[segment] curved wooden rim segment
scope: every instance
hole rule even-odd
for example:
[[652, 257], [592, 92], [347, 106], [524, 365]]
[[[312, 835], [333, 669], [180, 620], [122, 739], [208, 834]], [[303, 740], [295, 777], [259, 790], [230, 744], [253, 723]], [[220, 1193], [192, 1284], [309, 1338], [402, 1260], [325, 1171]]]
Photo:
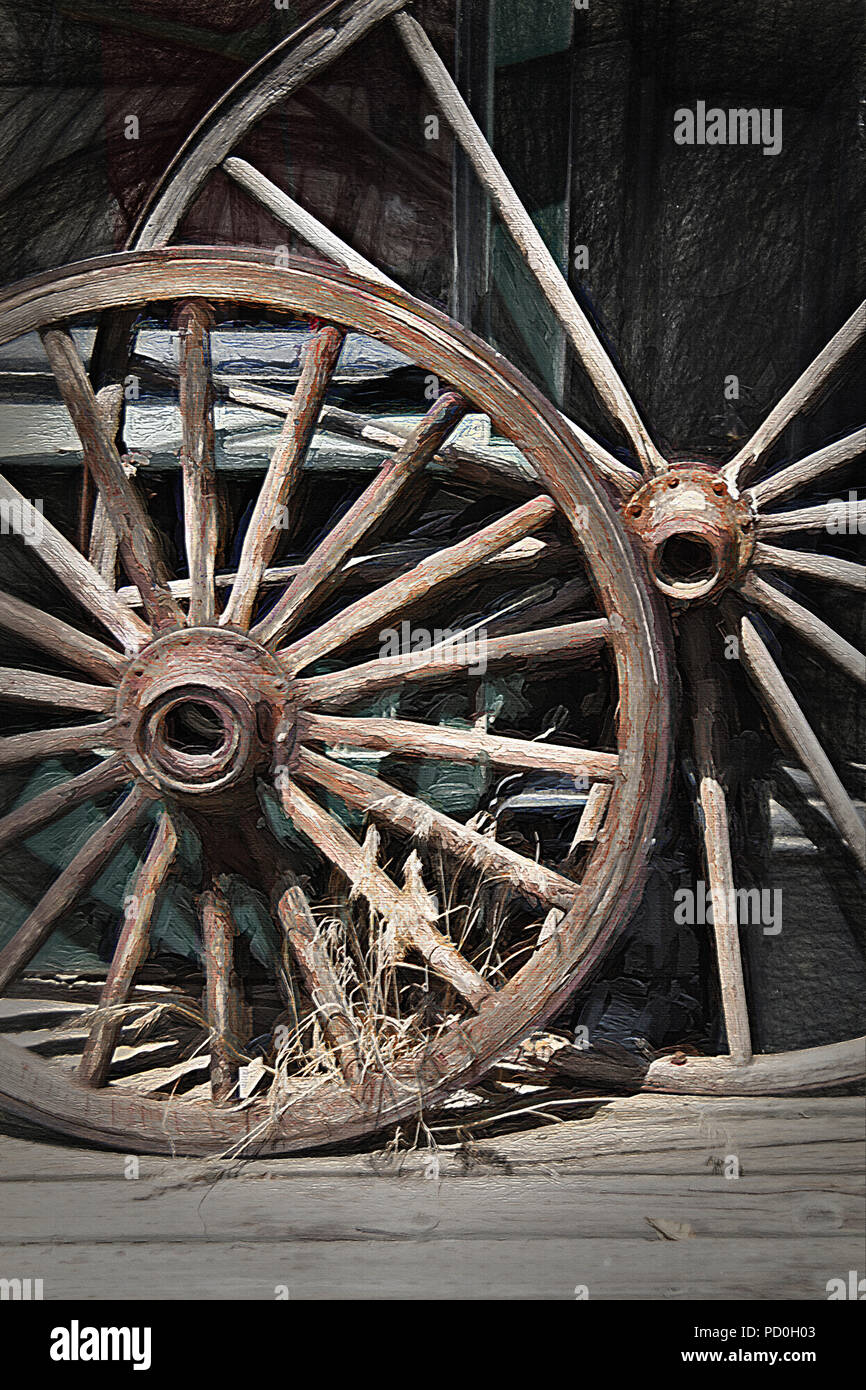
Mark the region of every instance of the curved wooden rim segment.
[[226, 157], [243, 134], [277, 102], [290, 95], [357, 43], [374, 26], [402, 7], [407, 0], [333, 0], [244, 73], [203, 117], [168, 166], [140, 213], [127, 244], [147, 250], [168, 242], [209, 172]]
[[686, 1057], [680, 1054], [658, 1058], [650, 1064], [642, 1089], [669, 1092], [714, 1095], [771, 1095], [855, 1082], [866, 1077], [866, 1036], [834, 1044], [775, 1054], [756, 1054], [747, 1063], [738, 1062], [730, 1057]]

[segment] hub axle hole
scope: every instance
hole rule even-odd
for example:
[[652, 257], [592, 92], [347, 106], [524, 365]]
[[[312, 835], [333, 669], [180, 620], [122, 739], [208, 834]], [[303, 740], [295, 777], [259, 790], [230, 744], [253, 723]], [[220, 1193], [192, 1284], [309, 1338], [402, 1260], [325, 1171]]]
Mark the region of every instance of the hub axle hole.
[[167, 747], [174, 751], [197, 756], [216, 754], [225, 745], [227, 731], [224, 722], [213, 708], [203, 702], [192, 700], [184, 700], [173, 706], [166, 713], [163, 724], [163, 738]]
[[670, 537], [663, 542], [656, 553], [655, 566], [659, 578], [665, 583], [672, 586], [704, 583], [714, 578], [717, 570], [716, 557], [709, 543], [701, 537], [684, 533]]

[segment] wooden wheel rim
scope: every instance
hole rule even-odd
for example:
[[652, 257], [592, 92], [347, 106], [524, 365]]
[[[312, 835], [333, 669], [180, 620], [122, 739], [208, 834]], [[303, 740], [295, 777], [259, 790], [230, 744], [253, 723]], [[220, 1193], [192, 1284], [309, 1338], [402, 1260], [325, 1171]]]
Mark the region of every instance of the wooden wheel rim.
[[301, 263], [277, 269], [260, 253], [223, 253], [207, 248], [181, 248], [141, 254], [127, 253], [76, 264], [15, 286], [0, 301], [0, 342], [76, 315], [154, 301], [193, 298], [251, 304], [340, 323], [414, 355], [476, 403], [531, 459], [582, 545], [601, 605], [611, 618], [611, 642], [617, 668], [622, 779], [608, 823], [613, 829], [595, 851], [561, 928], [476, 1017], [452, 1026], [418, 1062], [376, 1080], [370, 1104], [362, 1108], [348, 1092], [329, 1087], [327, 1113], [318, 1099], [294, 1101], [277, 1124], [261, 1103], [233, 1112], [146, 1100], [131, 1092], [90, 1090], [66, 1079], [13, 1044], [0, 1041], [0, 1096], [10, 1109], [70, 1133], [108, 1144], [128, 1143], [131, 1133], [142, 1150], [208, 1153], [251, 1142], [254, 1152], [286, 1152], [343, 1140], [399, 1120], [479, 1074], [517, 1038], [549, 1016], [590, 971], [636, 902], [668, 778], [670, 699], [667, 626], [613, 510], [590, 473], [574, 439], [546, 400], [494, 352], [443, 316], [405, 296], [319, 265]]

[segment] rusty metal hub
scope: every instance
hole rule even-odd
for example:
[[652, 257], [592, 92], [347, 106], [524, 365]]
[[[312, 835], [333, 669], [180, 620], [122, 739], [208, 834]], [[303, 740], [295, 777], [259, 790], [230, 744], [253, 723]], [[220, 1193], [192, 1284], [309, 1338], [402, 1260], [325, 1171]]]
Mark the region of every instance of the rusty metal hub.
[[175, 796], [195, 798], [223, 796], [228, 788], [251, 781], [254, 775], [268, 760], [277, 723], [284, 722], [287, 682], [276, 660], [262, 646], [243, 635], [219, 627], [186, 628], [157, 638], [139, 652], [119, 685], [117, 713], [124, 753], [135, 771], [156, 787]]
[[683, 602], [707, 599], [735, 581], [746, 569], [754, 548], [754, 519], [747, 498], [733, 493], [719, 471], [700, 465], [675, 465], [651, 480], [633, 495], [625, 509], [626, 524], [643, 545], [654, 584], [668, 597]]

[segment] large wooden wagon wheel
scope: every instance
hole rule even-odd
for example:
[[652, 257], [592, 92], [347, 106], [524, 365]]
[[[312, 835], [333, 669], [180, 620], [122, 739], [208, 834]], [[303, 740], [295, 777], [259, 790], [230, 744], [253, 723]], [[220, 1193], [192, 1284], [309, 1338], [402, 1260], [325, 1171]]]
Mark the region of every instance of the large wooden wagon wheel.
[[[16, 845], [86, 800], [103, 816], [0, 952], [0, 987], [7, 995], [79, 899], [128, 844], [142, 855], [125, 893], [104, 990], [74, 1072], [0, 1041], [0, 1100], [16, 1112], [99, 1142], [181, 1152], [284, 1151], [342, 1140], [412, 1114], [480, 1072], [568, 997], [636, 904], [668, 776], [667, 636], [628, 540], [569, 432], [539, 394], [478, 341], [406, 296], [306, 262], [278, 270], [261, 254], [179, 249], [84, 262], [13, 287], [0, 299], [0, 344], [37, 329], [133, 591], [127, 601], [62, 534], [66, 518], [42, 517], [9, 480], [1, 484], [6, 511], [72, 604], [62, 619], [7, 592], [0, 598], [0, 623], [30, 656], [0, 672], [0, 695], [13, 712], [0, 751], [4, 771], [55, 757], [85, 759], [79, 775], [15, 805], [0, 821], [0, 844]], [[170, 580], [162, 534], [115, 445], [117, 385], [95, 394], [70, 326], [129, 309], [178, 331], [184, 560]], [[315, 431], [333, 415], [324, 398], [349, 334], [371, 335], [449, 384], [333, 526], [303, 531], [303, 463]], [[218, 323], [298, 321], [309, 330], [301, 375], [230, 575], [215, 583], [224, 503], [215, 466], [210, 340]], [[178, 876], [195, 891], [205, 998], [174, 1001], [187, 1020], [201, 1014], [210, 1081], [189, 1092], [111, 1070], [162, 896]], [[278, 1071], [268, 1094], [239, 1098], [239, 1068], [254, 1061], [244, 966], [251, 962], [234, 907], [239, 880], [270, 902], [277, 942], [269, 1028], [282, 1027], [282, 1043], [262, 1049]], [[576, 707], [569, 727], [508, 729], [479, 698], [478, 683], [503, 671], [556, 686]], [[447, 545], [432, 538], [416, 564], [369, 545], [396, 529], [432, 486], [459, 499]], [[482, 772], [472, 825], [442, 811], [434, 779], [425, 793], [409, 794], [408, 771], [420, 757]], [[449, 438], [468, 410], [484, 411], [536, 470], [538, 480]], [[497, 836], [491, 812], [500, 781], [550, 797], [557, 814]], [[502, 616], [495, 595], [516, 565], [529, 580], [551, 568], [561, 577], [551, 599]], [[381, 631], [407, 621], [438, 626], [444, 608], [446, 635], [424, 651], [381, 656]], [[299, 526], [300, 561], [286, 570], [272, 563], [286, 516]], [[452, 620], [473, 603], [483, 611], [481, 647]], [[393, 690], [412, 691], [417, 718], [385, 717]], [[435, 722], [445, 689], [454, 719]], [[568, 787], [581, 809], [562, 821]], [[382, 579], [376, 555], [390, 556], [392, 578]], [[357, 763], [372, 753], [381, 764], [375, 776]], [[57, 709], [77, 712], [58, 728]], [[574, 734], [595, 730], [587, 747]]]
[[444, 64], [401, 0], [357, 0], [330, 6], [258, 63], [213, 107], [186, 141], [139, 216], [129, 244], [147, 247], [169, 243], [210, 172], [219, 168], [278, 220], [336, 262], [382, 280], [382, 274], [253, 166], [232, 154], [236, 143], [275, 102], [286, 98], [385, 19], [395, 26], [410, 58], [445, 117], [496, 211], [534, 274], [629, 452], [631, 468], [568, 420], [646, 558], [649, 577], [672, 607], [692, 714], [682, 732], [696, 763], [696, 819], [712, 892], [716, 952], [729, 1055], [717, 1058], [659, 1059], [650, 1066], [644, 1085], [661, 1089], [771, 1092], [846, 1081], [866, 1075], [866, 1038], [768, 1056], [753, 1056], [735, 909], [736, 887], [729, 837], [723, 730], [736, 731], [738, 717], [726, 672], [734, 649], [782, 750], [804, 769], [847, 855], [858, 893], [862, 888], [865, 830], [852, 796], [851, 767], [841, 781], [770, 647], [789, 636], [821, 654], [857, 686], [864, 682], [864, 657], [793, 594], [794, 584], [834, 586], [845, 597], [864, 593], [866, 569], [848, 558], [807, 547], [830, 532], [862, 534], [865, 503], [822, 502], [794, 507], [800, 493], [826, 484], [865, 452], [866, 436], [861, 430], [759, 480], [788, 424], [817, 403], [866, 332], [866, 304], [859, 307], [726, 468], [700, 459], [673, 465], [663, 457]]

